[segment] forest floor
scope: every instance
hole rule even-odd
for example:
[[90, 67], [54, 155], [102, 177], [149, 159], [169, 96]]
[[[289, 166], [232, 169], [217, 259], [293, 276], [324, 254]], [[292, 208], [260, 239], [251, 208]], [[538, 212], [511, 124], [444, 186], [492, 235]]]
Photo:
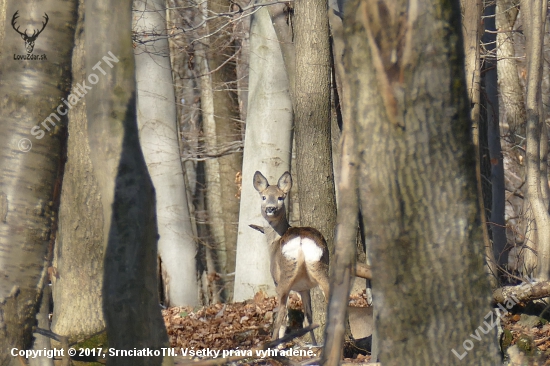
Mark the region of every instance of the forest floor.
[[[295, 365], [316, 364], [321, 352], [320, 348], [312, 346], [297, 338], [274, 349], [266, 350], [262, 347], [269, 341], [277, 306], [275, 298], [259, 293], [251, 300], [239, 303], [221, 304], [195, 308], [183, 307], [174, 307], [163, 310], [163, 315], [172, 347], [178, 348], [187, 353], [186, 357], [180, 356], [176, 357], [176, 365], [200, 364], [261, 365]], [[519, 358], [524, 360], [520, 365], [541, 366], [550, 366], [550, 323], [542, 317], [527, 314], [533, 313], [533, 309], [519, 308], [501, 317], [500, 321], [504, 332], [500, 339], [501, 347], [508, 348], [516, 344], [525, 355], [520, 354]], [[369, 362], [370, 356], [349, 350], [354, 348], [349, 345], [345, 345], [347, 356], [344, 360], [344, 364], [363, 364]], [[298, 317], [295, 323], [300, 323], [304, 316], [300, 313], [301, 301], [297, 295], [292, 295], [289, 299], [289, 311], [295, 310], [303, 317]], [[350, 296], [350, 306], [359, 307], [368, 307], [366, 293]], [[299, 328], [301, 324], [293, 324], [291, 314], [289, 328]], [[287, 354], [288, 350], [292, 350], [292, 355]], [[287, 351], [281, 355], [283, 349]]]
[[[285, 343], [282, 348], [263, 350], [263, 345], [270, 341], [270, 337], [277, 306], [275, 297], [266, 297], [264, 293], [257, 293], [254, 299], [240, 303], [218, 304], [202, 307], [193, 308], [185, 307], [174, 307], [163, 310], [163, 316], [170, 340], [171, 347], [175, 347], [187, 352], [188, 357], [176, 357], [176, 365], [190, 364], [190, 360], [205, 360], [209, 358], [224, 363], [221, 359], [230, 356], [241, 355], [241, 360], [235, 360], [232, 364], [265, 365], [276, 365], [305, 364], [309, 360], [313, 361], [320, 356], [321, 348], [308, 345], [298, 339]], [[289, 328], [298, 328], [302, 325], [293, 324], [292, 310], [301, 310], [301, 301], [297, 295], [291, 294], [288, 302], [290, 323]], [[366, 293], [350, 296], [350, 306], [363, 307], [368, 307]], [[359, 355], [353, 359], [346, 359], [347, 362], [366, 362], [365, 356]], [[295, 317], [300, 320], [304, 318], [301, 312], [295, 312], [302, 316]], [[197, 350], [207, 350], [201, 354], [197, 354]], [[287, 354], [288, 350], [292, 350], [292, 356]], [[284, 349], [286, 353], [280, 353]]]

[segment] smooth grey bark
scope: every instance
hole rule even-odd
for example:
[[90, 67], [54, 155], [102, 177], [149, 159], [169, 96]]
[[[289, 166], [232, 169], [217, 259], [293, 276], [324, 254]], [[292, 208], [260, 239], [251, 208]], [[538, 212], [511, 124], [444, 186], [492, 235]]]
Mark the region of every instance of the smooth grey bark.
[[492, 200], [491, 209], [490, 224], [493, 247], [493, 254], [495, 259], [501, 270], [508, 264], [508, 251], [506, 248], [507, 241], [506, 236], [506, 224], [504, 218], [505, 204], [504, 165], [500, 139], [499, 108], [496, 54], [496, 40], [495, 11], [496, 5], [493, 3], [485, 6], [484, 14], [485, 18], [484, 23], [486, 31], [482, 37], [482, 41], [485, 45], [486, 52], [483, 66], [484, 70], [484, 76], [485, 94], [487, 101], [488, 143], [491, 166]]
[[196, 263], [196, 245], [192, 228], [180, 155], [176, 117], [175, 100], [165, 19], [165, 0], [134, 0], [134, 28], [139, 36], [135, 50], [136, 72], [136, 80], [138, 92], [137, 105], [137, 118], [141, 145], [150, 175], [155, 187], [157, 202], [157, 217], [160, 236], [158, 246], [166, 306], [194, 306], [198, 304], [198, 293]]
[[291, 157], [292, 109], [288, 81], [280, 47], [266, 7], [255, 12], [251, 20], [249, 94], [243, 163], [242, 186], [238, 235], [234, 297], [235, 302], [252, 298], [259, 291], [264, 291], [271, 295], [275, 294], [275, 288], [269, 270], [269, 257], [266, 236], [250, 228], [249, 224], [264, 226], [264, 221], [260, 210], [261, 201], [252, 184], [254, 171], [261, 170], [269, 181], [274, 181], [289, 169]]
[[471, 125], [464, 72], [459, 1], [441, 2], [415, 2], [413, 7], [406, 1], [369, 1], [353, 0], [346, 5], [344, 23], [346, 38], [346, 70], [351, 88], [352, 120], [356, 121], [359, 197], [363, 215], [365, 235], [372, 256], [373, 292], [377, 331], [380, 337], [379, 348], [381, 365], [402, 365], [404, 359], [408, 365], [494, 365], [498, 362], [496, 330], [488, 328], [474, 348], [466, 352], [461, 346], [480, 325], [491, 309], [489, 299], [489, 285], [483, 270], [484, 248], [481, 238], [474, 169], [474, 150], [470, 134]]
[[[86, 28], [86, 62], [87, 80], [97, 80], [87, 95], [88, 136], [92, 155], [92, 162], [99, 184], [104, 211], [105, 281], [103, 287], [103, 305], [109, 346], [119, 350], [139, 348], [159, 349], [168, 345], [168, 340], [160, 310], [157, 283], [157, 233], [154, 189], [140, 148], [136, 118], [134, 59], [131, 34], [132, 26], [132, 0], [113, 2], [103, 0], [86, 4], [85, 24]], [[107, 365], [161, 365], [163, 357], [124, 357], [108, 356]]]
[[[53, 262], [57, 275], [52, 276], [52, 293], [54, 304], [52, 323], [52, 332], [67, 337], [72, 342], [79, 341], [105, 329], [102, 305], [102, 289], [104, 278], [103, 209], [97, 180], [94, 173], [91, 160], [92, 152], [88, 143], [86, 111], [86, 98], [83, 98], [69, 110], [68, 119], [67, 161], [65, 165]], [[84, 1], [80, 0], [79, 5], [72, 62], [73, 78], [73, 90], [78, 90], [78, 84], [87, 83], [86, 79], [84, 47]]]
[[[0, 250], [0, 269], [2, 280], [0, 284], [0, 365], [19, 364], [18, 358], [12, 357], [8, 350], [12, 348], [30, 349], [32, 340], [32, 331], [42, 289], [47, 281], [45, 268], [49, 265], [48, 247], [53, 222], [56, 218], [55, 196], [59, 194], [61, 151], [67, 118], [57, 115], [56, 108], [61, 105], [61, 111], [66, 110], [62, 101], [67, 95], [71, 77], [71, 57], [76, 19], [76, 1], [50, 1], [5, 1], [3, 9], [6, 18], [2, 25], [4, 37], [0, 62], [0, 107], [2, 111], [0, 125]], [[34, 43], [33, 56], [46, 55], [46, 60], [15, 60], [13, 55], [27, 55], [25, 43], [20, 35], [13, 29], [11, 23], [17, 11], [19, 17], [14, 20], [22, 33], [27, 28], [27, 35], [43, 28], [46, 13], [50, 20]]]

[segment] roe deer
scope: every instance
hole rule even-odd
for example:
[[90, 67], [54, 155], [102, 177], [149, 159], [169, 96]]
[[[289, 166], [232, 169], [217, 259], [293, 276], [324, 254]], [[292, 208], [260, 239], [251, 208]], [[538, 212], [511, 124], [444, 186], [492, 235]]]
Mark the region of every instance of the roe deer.
[[[269, 245], [270, 259], [270, 272], [275, 283], [279, 306], [279, 310], [276, 317], [272, 338], [276, 339], [283, 336], [285, 331], [288, 311], [286, 305], [290, 290], [298, 292], [301, 296], [305, 315], [309, 324], [312, 325], [312, 315], [310, 289], [319, 285], [324, 294], [326, 300], [328, 300], [329, 290], [328, 269], [329, 255], [326, 242], [322, 234], [318, 230], [308, 227], [290, 227], [287, 220], [284, 201], [292, 186], [292, 179], [289, 172], [285, 172], [279, 179], [277, 185], [270, 185], [268, 181], [258, 170], [254, 176], [253, 185], [260, 194], [262, 201], [261, 207], [262, 215], [272, 228], [265, 231]], [[316, 346], [316, 340], [311, 330], [312, 343]]]

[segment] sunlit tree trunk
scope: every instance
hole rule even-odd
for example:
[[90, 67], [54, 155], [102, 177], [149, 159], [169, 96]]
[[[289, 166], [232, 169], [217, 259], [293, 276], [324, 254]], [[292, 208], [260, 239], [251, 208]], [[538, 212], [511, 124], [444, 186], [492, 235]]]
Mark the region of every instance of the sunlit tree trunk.
[[[68, 113], [69, 121], [68, 127], [67, 158], [62, 187], [58, 229], [54, 251], [54, 265], [57, 275], [52, 276], [54, 308], [52, 323], [52, 330], [56, 333], [68, 337], [70, 342], [79, 341], [105, 329], [102, 305], [102, 289], [104, 277], [103, 209], [100, 197], [98, 182], [93, 169], [91, 159], [92, 152], [88, 142], [86, 111], [86, 99], [82, 98]], [[73, 90], [79, 90], [78, 84], [91, 85], [86, 79], [84, 47], [84, 1], [79, 1], [78, 22], [76, 30], [72, 64], [73, 76]]]
[[550, 276], [550, 216], [548, 210], [548, 180], [547, 175], [548, 133], [545, 124], [541, 90], [542, 70], [542, 54], [546, 16], [547, 2], [540, 0], [523, 0], [521, 6], [526, 38], [526, 56], [528, 65], [526, 106], [527, 114], [526, 139], [527, 139], [526, 154], [527, 197], [531, 206], [536, 225], [538, 265], [536, 271], [537, 278], [541, 280], [548, 280]]
[[499, 31], [496, 35], [497, 44], [496, 49], [498, 68], [499, 90], [502, 103], [504, 115], [501, 117], [507, 125], [511, 140], [516, 143], [521, 143], [525, 136], [525, 125], [526, 115], [523, 92], [520, 82], [517, 66], [513, 35], [514, 27], [518, 14], [518, 9], [519, 1], [515, 0], [498, 0], [496, 3], [496, 27]]
[[[6, 18], [2, 24], [4, 38], [0, 68], [0, 107], [2, 111], [0, 127], [0, 236], [0, 266], [2, 273], [0, 290], [0, 365], [19, 364], [19, 360], [7, 351], [12, 348], [27, 349], [31, 347], [33, 327], [43, 285], [48, 282], [45, 268], [48, 264], [51, 229], [56, 216], [55, 197], [59, 196], [60, 182], [61, 147], [66, 133], [66, 106], [62, 101], [70, 88], [71, 68], [71, 54], [74, 42], [74, 28], [77, 20], [76, 1], [51, 1], [47, 3], [33, 1], [21, 2], [7, 0], [1, 4]], [[35, 42], [31, 55], [46, 55], [46, 60], [15, 60], [14, 55], [27, 55], [25, 43], [12, 27], [10, 20], [14, 20], [20, 29], [40, 30], [46, 20], [46, 15], [51, 18]], [[17, 11], [19, 18], [13, 19]]]
[[136, 78], [138, 93], [137, 117], [142, 149], [156, 191], [157, 205], [157, 217], [160, 237], [158, 244], [166, 306], [193, 306], [198, 304], [198, 293], [195, 257], [196, 253], [196, 245], [190, 217], [179, 149], [174, 90], [172, 83], [168, 43], [165, 28], [165, 2], [161, 0], [150, 1], [134, 0], [135, 30], [139, 36], [135, 50], [136, 68]]
[[252, 16], [250, 43], [250, 66], [248, 112], [243, 164], [242, 187], [240, 210], [234, 297], [236, 302], [252, 298], [256, 292], [262, 290], [274, 295], [274, 285], [269, 270], [269, 257], [266, 236], [248, 227], [249, 223], [264, 227], [265, 222], [261, 214], [261, 201], [252, 184], [254, 172], [260, 170], [269, 181], [275, 181], [290, 167], [292, 122], [292, 106], [289, 91], [289, 86], [280, 46], [278, 42], [267, 9], [262, 8]]

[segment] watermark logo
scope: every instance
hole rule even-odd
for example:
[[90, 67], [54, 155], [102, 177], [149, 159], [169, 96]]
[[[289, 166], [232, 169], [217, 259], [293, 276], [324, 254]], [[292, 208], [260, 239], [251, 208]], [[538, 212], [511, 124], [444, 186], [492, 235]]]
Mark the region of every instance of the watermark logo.
[[27, 55], [18, 55], [14, 54], [14, 60], [45, 60], [47, 55], [32, 55], [33, 49], [34, 51], [35, 41], [45, 28], [48, 23], [49, 19], [47, 13], [44, 13], [45, 22], [42, 23], [42, 27], [40, 30], [34, 29], [32, 35], [27, 35], [27, 29], [23, 32], [19, 31], [20, 26], [16, 26], [16, 21], [19, 17], [17, 10], [13, 15], [11, 23], [13, 28], [21, 37], [24, 41]]
[[32, 146], [32, 142], [27, 138], [22, 138], [18, 143], [18, 148], [23, 152], [27, 152], [31, 150]]

